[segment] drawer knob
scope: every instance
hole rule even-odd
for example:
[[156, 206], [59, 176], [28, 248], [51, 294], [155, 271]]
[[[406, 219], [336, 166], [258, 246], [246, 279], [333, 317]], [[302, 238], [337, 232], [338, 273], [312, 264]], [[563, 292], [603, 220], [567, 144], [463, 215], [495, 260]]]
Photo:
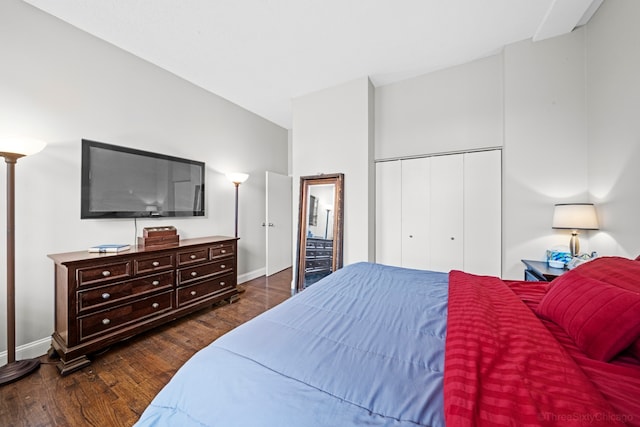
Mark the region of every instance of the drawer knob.
[[198, 293], [196, 291], [192, 291], [189, 293], [193, 296], [194, 296]]
[[223, 264], [219, 267], [223, 269], [226, 268], [226, 265]]
[[223, 254], [227, 253], [226, 252], [226, 250], [222, 249], [221, 252]]
[[111, 272], [107, 270], [106, 270], [102, 272], [102, 276], [105, 277], [109, 277], [111, 274]]
[[153, 282], [152, 280], [152, 285], [155, 286], [159, 285], [160, 282], [158, 280], [154, 280]]
[[218, 284], [221, 286], [225, 286], [227, 284], [223, 281], [222, 281]]
[[152, 308], [157, 309], [159, 307], [159, 303], [155, 302], [152, 304]]
[[111, 323], [110, 319], [106, 318], [102, 320], [102, 324], [104, 325], [107, 325]]
[[155, 262], [152, 262], [152, 266], [155, 267], [157, 267], [161, 264], [157, 261], [153, 261]]
[[196, 277], [198, 273], [196, 271], [192, 271], [194, 272], [191, 272], [191, 276], [194, 277]]
[[105, 292], [106, 293], [104, 293], [101, 295], [104, 300], [106, 300], [110, 298], [110, 294]]
[[191, 254], [193, 255], [190, 255], [190, 259], [196, 259], [196, 255], [195, 254]]

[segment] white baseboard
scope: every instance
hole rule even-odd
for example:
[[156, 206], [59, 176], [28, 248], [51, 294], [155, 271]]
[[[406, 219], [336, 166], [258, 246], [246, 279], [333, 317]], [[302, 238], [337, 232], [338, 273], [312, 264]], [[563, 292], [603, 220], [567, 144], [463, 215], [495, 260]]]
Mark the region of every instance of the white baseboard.
[[[51, 337], [47, 337], [21, 346], [16, 347], [16, 360], [23, 360], [35, 358], [39, 357], [47, 353], [51, 345]], [[7, 351], [0, 352], [0, 365], [5, 365], [7, 362]]]
[[[20, 346], [16, 348], [16, 360], [22, 360], [36, 358], [41, 356], [47, 353], [51, 345], [51, 337], [46, 337], [39, 340]], [[240, 284], [265, 275], [266, 270], [265, 268], [261, 268], [238, 276], [238, 283]], [[0, 352], [0, 366], [7, 364], [7, 351]]]
[[237, 283], [240, 284], [248, 281], [265, 275], [266, 273], [266, 268], [264, 267], [259, 269], [240, 275], [238, 275], [238, 278]]

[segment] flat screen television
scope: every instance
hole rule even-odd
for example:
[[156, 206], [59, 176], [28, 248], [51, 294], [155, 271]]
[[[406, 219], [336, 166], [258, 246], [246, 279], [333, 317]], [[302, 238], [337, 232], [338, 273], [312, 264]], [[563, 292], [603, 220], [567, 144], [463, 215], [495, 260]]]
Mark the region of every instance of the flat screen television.
[[205, 164], [201, 162], [119, 146], [83, 139], [82, 143], [81, 182], [81, 218], [126, 218], [203, 216], [205, 212], [204, 201]]

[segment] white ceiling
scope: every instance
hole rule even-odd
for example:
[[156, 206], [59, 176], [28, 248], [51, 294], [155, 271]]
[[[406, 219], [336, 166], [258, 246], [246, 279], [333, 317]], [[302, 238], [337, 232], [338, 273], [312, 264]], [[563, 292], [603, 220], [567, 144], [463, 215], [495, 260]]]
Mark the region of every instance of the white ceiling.
[[376, 87], [476, 59], [499, 51], [504, 45], [526, 39], [540, 40], [569, 32], [589, 19], [604, 0], [187, 0], [23, 0], [30, 4], [253, 112], [285, 128], [291, 128], [291, 100], [296, 97], [368, 75]]

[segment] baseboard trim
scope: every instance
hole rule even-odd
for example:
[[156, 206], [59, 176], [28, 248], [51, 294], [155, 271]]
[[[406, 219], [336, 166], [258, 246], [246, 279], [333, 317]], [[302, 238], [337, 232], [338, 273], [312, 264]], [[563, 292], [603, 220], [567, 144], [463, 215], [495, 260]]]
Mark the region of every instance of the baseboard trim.
[[237, 283], [240, 284], [254, 279], [265, 275], [266, 273], [266, 268], [265, 267], [240, 275], [238, 275], [238, 278]]
[[[35, 358], [39, 357], [47, 353], [51, 345], [51, 337], [48, 337], [19, 346], [16, 349], [16, 360], [23, 360]], [[4, 366], [7, 362], [7, 351], [0, 352], [0, 364]]]

